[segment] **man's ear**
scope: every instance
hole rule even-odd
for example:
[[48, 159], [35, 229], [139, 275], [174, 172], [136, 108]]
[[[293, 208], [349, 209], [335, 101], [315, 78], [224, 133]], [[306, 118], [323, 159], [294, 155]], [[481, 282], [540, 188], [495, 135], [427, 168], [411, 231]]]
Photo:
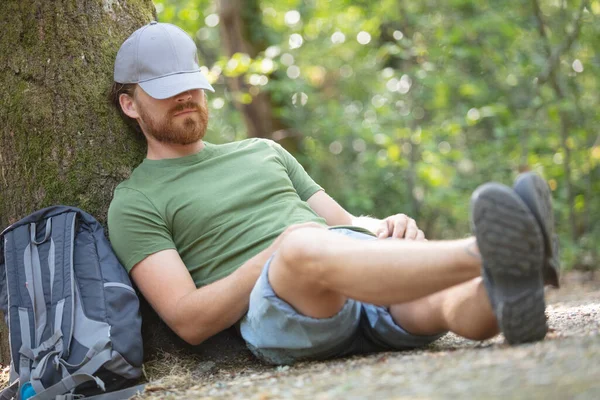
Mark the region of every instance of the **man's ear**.
[[119, 102], [122, 110], [124, 114], [131, 118], [135, 119], [139, 118], [139, 114], [137, 111], [136, 105], [133, 98], [129, 94], [122, 93], [119, 97]]

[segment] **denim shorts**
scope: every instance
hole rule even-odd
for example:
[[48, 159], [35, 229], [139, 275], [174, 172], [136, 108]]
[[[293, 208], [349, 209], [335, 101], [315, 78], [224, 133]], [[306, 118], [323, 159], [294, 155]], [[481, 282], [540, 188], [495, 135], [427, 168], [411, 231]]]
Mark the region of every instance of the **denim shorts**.
[[[317, 319], [300, 314], [288, 303], [278, 297], [269, 283], [268, 274], [271, 258], [266, 264], [250, 295], [249, 310], [240, 323], [240, 332], [248, 347], [258, 358], [268, 363], [277, 365], [288, 364], [303, 360], [320, 360], [351, 355], [396, 350], [403, 350], [426, 346], [444, 335], [444, 333], [431, 336], [414, 335], [407, 332], [394, 322], [387, 307], [379, 306], [348, 299], [342, 309], [335, 315], [329, 318]], [[347, 229], [335, 229], [332, 231], [361, 240], [375, 240], [373, 236]]]

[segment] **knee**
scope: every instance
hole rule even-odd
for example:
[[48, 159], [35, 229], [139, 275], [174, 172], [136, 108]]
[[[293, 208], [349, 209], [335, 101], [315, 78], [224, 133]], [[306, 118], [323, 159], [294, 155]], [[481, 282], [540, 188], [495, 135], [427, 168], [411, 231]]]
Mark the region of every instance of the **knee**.
[[277, 252], [277, 256], [280, 262], [278, 264], [295, 278], [305, 282], [307, 281], [316, 282], [320, 281], [323, 272], [322, 261], [325, 246], [320, 238], [322, 230], [309, 228], [293, 230], [284, 237]]

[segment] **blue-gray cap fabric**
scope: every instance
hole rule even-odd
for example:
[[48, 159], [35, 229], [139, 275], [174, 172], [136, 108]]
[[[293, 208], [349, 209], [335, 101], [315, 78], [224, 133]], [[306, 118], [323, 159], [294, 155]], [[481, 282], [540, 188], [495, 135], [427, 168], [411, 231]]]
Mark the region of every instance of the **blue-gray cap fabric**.
[[200, 70], [197, 60], [197, 49], [195, 43], [185, 32], [175, 25], [153, 21], [134, 32], [121, 46], [116, 57], [114, 69], [114, 81], [120, 83], [137, 83], [150, 96], [157, 99], [164, 99], [192, 89], [206, 89], [214, 92], [214, 90]]

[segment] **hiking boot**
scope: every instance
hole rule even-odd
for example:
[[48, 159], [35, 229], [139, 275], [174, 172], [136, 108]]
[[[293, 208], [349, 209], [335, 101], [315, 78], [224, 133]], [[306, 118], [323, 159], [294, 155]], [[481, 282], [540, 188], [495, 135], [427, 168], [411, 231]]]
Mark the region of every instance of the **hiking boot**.
[[471, 198], [471, 223], [482, 258], [482, 278], [499, 326], [508, 343], [513, 344], [543, 340], [547, 331], [542, 270], [545, 258], [544, 238], [536, 219], [523, 200], [509, 187], [496, 183], [487, 183], [476, 189]]
[[533, 172], [526, 172], [518, 176], [513, 186], [515, 191], [525, 203], [534, 215], [541, 229], [542, 234], [544, 238], [545, 252], [545, 261], [543, 269], [543, 273], [544, 283], [559, 288], [559, 274], [560, 268], [558, 252], [559, 238], [554, 232], [554, 220], [550, 190], [546, 182], [540, 176]]

